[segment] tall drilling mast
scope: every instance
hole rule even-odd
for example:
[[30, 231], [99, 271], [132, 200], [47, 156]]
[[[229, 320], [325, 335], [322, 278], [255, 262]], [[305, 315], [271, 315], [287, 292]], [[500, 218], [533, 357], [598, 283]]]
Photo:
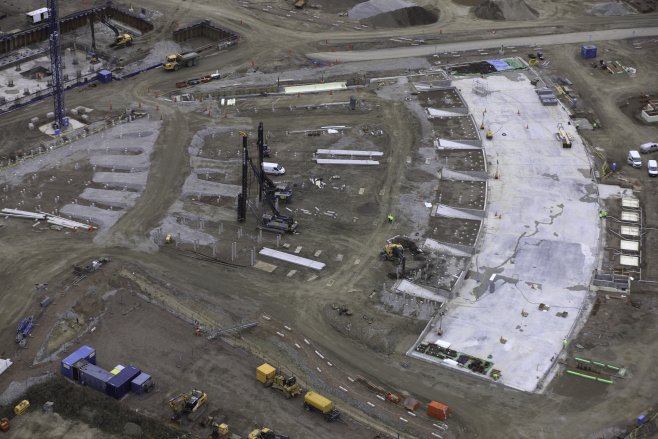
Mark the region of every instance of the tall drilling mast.
[[57, 5], [57, 0], [48, 0], [47, 4], [49, 19], [49, 32], [51, 65], [52, 75], [52, 83], [54, 102], [54, 110], [55, 120], [52, 126], [56, 129], [62, 129], [68, 127], [68, 118], [66, 117], [64, 99], [64, 92], [62, 80], [62, 71], [60, 41], [60, 30]]

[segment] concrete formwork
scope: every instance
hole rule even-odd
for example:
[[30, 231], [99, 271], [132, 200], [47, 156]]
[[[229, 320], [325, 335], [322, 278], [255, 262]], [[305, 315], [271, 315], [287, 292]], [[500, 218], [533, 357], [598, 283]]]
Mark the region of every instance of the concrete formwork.
[[[88, 25], [90, 21], [98, 20], [99, 16], [105, 16], [114, 20], [118, 21], [138, 30], [143, 33], [153, 30], [153, 24], [135, 14], [108, 4], [107, 6], [82, 10], [61, 18], [60, 23], [60, 30], [62, 35]], [[43, 23], [25, 30], [0, 37], [0, 54], [9, 52], [33, 44], [48, 40], [49, 36], [48, 23]]]

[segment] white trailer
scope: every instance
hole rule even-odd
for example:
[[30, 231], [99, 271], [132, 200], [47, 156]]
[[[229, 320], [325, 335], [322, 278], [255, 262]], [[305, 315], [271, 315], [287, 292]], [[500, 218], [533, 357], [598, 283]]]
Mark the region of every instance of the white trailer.
[[27, 19], [30, 24], [36, 24], [48, 19], [48, 8], [41, 8], [27, 13], [26, 15]]

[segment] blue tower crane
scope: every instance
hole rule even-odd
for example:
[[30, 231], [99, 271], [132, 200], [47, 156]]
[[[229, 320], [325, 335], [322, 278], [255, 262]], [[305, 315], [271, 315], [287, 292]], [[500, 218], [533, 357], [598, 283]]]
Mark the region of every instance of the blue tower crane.
[[69, 122], [65, 112], [64, 95], [64, 90], [62, 80], [62, 69], [60, 43], [60, 29], [57, 6], [57, 0], [48, 0], [47, 4], [49, 17], [50, 50], [54, 104], [54, 109], [55, 119], [53, 126], [57, 131], [68, 127]]

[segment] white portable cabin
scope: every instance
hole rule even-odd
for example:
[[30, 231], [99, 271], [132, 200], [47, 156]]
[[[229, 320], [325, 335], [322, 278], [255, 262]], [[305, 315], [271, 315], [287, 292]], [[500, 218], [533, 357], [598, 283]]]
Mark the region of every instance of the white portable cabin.
[[26, 14], [28, 22], [32, 24], [40, 23], [41, 22], [48, 19], [48, 8], [41, 8], [36, 10], [29, 12]]

